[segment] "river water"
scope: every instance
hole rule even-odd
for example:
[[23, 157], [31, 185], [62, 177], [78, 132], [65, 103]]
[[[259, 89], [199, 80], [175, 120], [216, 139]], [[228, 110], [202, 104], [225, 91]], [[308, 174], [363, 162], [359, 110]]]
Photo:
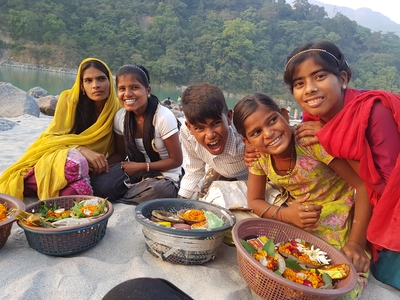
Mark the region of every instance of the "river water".
[[[5, 66], [0, 66], [0, 82], [8, 82], [25, 91], [29, 91], [31, 88], [39, 86], [47, 91], [49, 95], [59, 95], [64, 90], [71, 88], [75, 80], [75, 75], [38, 70], [20, 68]], [[169, 97], [173, 100], [176, 101], [179, 96], [182, 92], [181, 89], [175, 88], [152, 85], [152, 94], [156, 95], [161, 101]], [[229, 108], [233, 108], [239, 99], [235, 98], [227, 97], [226, 100]]]

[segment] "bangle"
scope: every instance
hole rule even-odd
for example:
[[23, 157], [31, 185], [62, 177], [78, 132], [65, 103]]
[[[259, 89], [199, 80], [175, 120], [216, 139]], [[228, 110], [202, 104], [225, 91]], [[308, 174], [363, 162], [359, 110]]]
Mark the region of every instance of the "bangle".
[[353, 242], [359, 245], [363, 248], [365, 248], [365, 246], [364, 246], [360, 243], [356, 241], [352, 240], [348, 240], [347, 242]]
[[273, 220], [275, 215], [282, 207], [283, 206], [279, 206], [273, 213], [270, 218], [271, 219]]
[[267, 212], [273, 205], [274, 204], [270, 204], [268, 207], [263, 210], [259, 216], [260, 216], [261, 219], [263, 215], [263, 214]]
[[150, 170], [150, 162], [146, 162], [146, 171], [149, 172]]

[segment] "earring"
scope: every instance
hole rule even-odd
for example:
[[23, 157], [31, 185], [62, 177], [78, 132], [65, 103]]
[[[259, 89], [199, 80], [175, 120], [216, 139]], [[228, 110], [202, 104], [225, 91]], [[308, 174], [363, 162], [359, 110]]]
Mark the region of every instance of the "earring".
[[346, 89], [347, 87], [344, 83], [342, 86], [343, 89]]
[[82, 94], [85, 95], [85, 91], [83, 91]]
[[150, 94], [148, 94], [148, 99], [150, 96]]

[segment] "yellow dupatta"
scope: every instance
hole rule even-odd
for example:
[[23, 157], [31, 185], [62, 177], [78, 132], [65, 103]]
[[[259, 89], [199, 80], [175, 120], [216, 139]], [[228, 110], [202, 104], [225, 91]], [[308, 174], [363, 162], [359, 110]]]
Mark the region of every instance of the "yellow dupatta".
[[[15, 163], [3, 172], [0, 178], [0, 193], [5, 193], [23, 200], [24, 182], [24, 178], [29, 171], [34, 167], [36, 180], [38, 188], [38, 197], [42, 200], [59, 196], [59, 191], [64, 188], [67, 184], [64, 173], [64, 168], [66, 161], [68, 150], [79, 146], [83, 146], [106, 156], [111, 155], [114, 150], [113, 127], [113, 121], [115, 114], [120, 107], [116, 94], [113, 79], [111, 72], [106, 64], [100, 60], [95, 58], [87, 58], [81, 62], [75, 82], [71, 89], [63, 91], [60, 95], [53, 120], [48, 127]], [[91, 60], [96, 60], [103, 64], [107, 69], [110, 82], [110, 93], [106, 101], [103, 109], [96, 122], [82, 133], [78, 134], [69, 134], [74, 123], [75, 113], [81, 90], [81, 71], [83, 64]]]

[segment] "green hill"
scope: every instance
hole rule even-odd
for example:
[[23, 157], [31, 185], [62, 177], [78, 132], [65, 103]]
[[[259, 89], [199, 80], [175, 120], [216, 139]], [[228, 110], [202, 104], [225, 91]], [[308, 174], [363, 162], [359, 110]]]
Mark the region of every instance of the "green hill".
[[182, 86], [204, 81], [211, 82], [232, 93], [262, 92], [279, 97], [291, 97], [282, 77], [286, 56], [300, 43], [321, 39], [329, 39], [340, 45], [354, 71], [353, 87], [368, 89], [384, 89], [400, 93], [400, 41], [398, 36], [392, 33], [384, 34], [363, 27], [339, 14], [332, 18], [328, 18], [324, 8], [310, 4], [305, 0], [296, 0], [293, 8], [283, 0], [168, 0], [160, 1], [138, 0], [0, 0], [0, 51], [1, 59], [10, 59], [22, 62], [76, 68], [84, 57], [97, 57], [107, 62], [113, 71], [123, 64], [130, 63], [141, 64], [149, 68], [153, 83]]

